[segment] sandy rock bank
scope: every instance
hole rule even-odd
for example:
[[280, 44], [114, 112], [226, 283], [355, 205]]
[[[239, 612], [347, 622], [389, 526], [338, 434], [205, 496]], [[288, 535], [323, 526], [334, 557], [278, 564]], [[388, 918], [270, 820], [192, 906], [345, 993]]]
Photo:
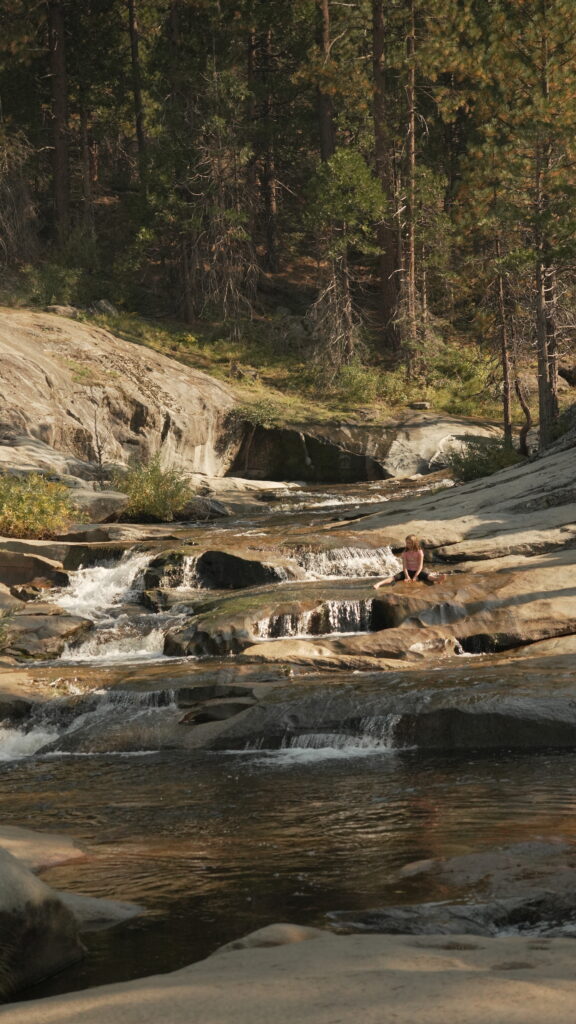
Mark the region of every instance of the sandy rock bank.
[[573, 940], [519, 938], [473, 939], [469, 936], [392, 937], [383, 935], [339, 937], [327, 933], [310, 941], [299, 941], [279, 947], [241, 949], [213, 957], [177, 972], [0, 1009], [0, 1019], [8, 1024], [64, 1024], [81, 1020], [85, 1024], [157, 1024], [188, 1024], [192, 1020], [215, 1024], [267, 1024], [277, 1018], [289, 1024], [366, 1024], [486, 1024], [573, 1024], [576, 992], [576, 954]]

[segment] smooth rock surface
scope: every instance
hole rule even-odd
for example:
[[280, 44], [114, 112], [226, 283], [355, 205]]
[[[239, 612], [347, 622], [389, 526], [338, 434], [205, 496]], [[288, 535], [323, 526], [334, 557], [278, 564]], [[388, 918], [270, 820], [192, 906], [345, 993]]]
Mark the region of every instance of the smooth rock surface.
[[133, 457], [145, 459], [160, 449], [165, 459], [187, 472], [200, 471], [215, 476], [225, 473], [236, 451], [227, 452], [222, 442], [225, 416], [236, 401], [230, 389], [220, 382], [152, 350], [120, 339], [100, 328], [47, 313], [3, 308], [0, 312], [0, 387], [3, 397], [3, 438], [0, 444], [0, 468], [24, 471], [44, 470], [80, 479], [99, 479], [98, 450], [104, 440], [103, 460], [106, 465], [126, 464]]
[[273, 948], [248, 948], [215, 956], [177, 972], [11, 1006], [0, 1009], [0, 1019], [9, 1024], [149, 1024], [188, 1024], [192, 1019], [210, 1024], [267, 1024], [280, 1015], [285, 1024], [382, 1024], [386, 1021], [407, 1024], [573, 1024], [576, 989], [573, 941], [564, 939], [541, 940], [514, 937], [473, 939], [468, 936], [403, 937], [376, 935], [337, 936], [328, 934], [314, 941], [293, 943]]

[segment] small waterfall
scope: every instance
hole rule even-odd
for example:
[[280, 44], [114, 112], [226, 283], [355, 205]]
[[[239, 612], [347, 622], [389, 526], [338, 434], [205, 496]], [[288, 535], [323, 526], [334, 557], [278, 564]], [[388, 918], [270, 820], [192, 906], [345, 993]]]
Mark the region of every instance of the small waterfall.
[[182, 574], [181, 581], [175, 589], [180, 590], [199, 589], [202, 585], [197, 572], [197, 556], [184, 556], [182, 563]]
[[147, 692], [111, 691], [93, 692], [77, 699], [59, 698], [44, 705], [35, 706], [26, 722], [14, 727], [5, 722], [0, 727], [0, 762], [16, 760], [31, 756], [46, 747], [88, 753], [93, 747], [100, 750], [102, 744], [111, 751], [158, 749], [154, 738], [181, 716], [174, 690], [166, 689]]
[[164, 631], [158, 626], [158, 616], [144, 615], [132, 617], [122, 613], [122, 605], [139, 600], [144, 586], [144, 572], [152, 556], [148, 553], [126, 552], [119, 562], [109, 562], [78, 571], [68, 588], [57, 592], [56, 599], [59, 605], [70, 612], [92, 620], [97, 628], [78, 645], [66, 645], [59, 660], [66, 662], [116, 662], [153, 659], [163, 657]]
[[77, 646], [65, 645], [60, 661], [69, 662], [115, 663], [157, 659], [163, 657], [164, 641], [164, 629], [150, 623], [151, 616], [141, 616], [133, 621], [126, 615], [100, 624], [98, 629]]
[[[362, 754], [392, 751], [399, 749], [396, 742], [396, 731], [402, 717], [396, 713], [383, 716], [362, 718], [351, 728], [343, 732], [313, 731], [296, 735], [290, 732], [285, 735], [275, 753], [286, 760], [321, 760], [331, 756], [352, 756]], [[245, 750], [266, 750], [266, 740], [258, 740], [247, 744]]]
[[71, 613], [96, 621], [107, 617], [113, 608], [137, 598], [142, 590], [143, 572], [151, 558], [149, 553], [134, 553], [126, 552], [119, 561], [106, 563], [78, 570], [68, 587], [58, 592], [56, 596], [58, 605]]
[[370, 630], [372, 618], [373, 599], [364, 599], [356, 601], [332, 600], [324, 602], [315, 609], [299, 613], [288, 613], [270, 616], [255, 623], [253, 627], [253, 635], [259, 638], [268, 638], [318, 636], [322, 635], [366, 632]]
[[393, 554], [390, 546], [373, 549], [355, 548], [337, 548], [320, 552], [299, 552], [296, 557], [298, 562], [306, 572], [310, 578], [359, 577], [385, 576], [394, 574], [401, 570], [401, 563]]
[[113, 690], [95, 695], [99, 697], [98, 708], [105, 711], [110, 706], [116, 709], [130, 710], [132, 709], [177, 707], [177, 695], [174, 689], [164, 689], [155, 691], [133, 693], [129, 691]]

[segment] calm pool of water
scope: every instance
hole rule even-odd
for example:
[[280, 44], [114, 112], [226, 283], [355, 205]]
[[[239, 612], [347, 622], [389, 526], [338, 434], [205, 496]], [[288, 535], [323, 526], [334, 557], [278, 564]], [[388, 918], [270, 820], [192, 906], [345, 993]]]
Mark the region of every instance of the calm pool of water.
[[450, 892], [425, 876], [400, 880], [395, 873], [402, 865], [421, 858], [443, 857], [529, 838], [576, 835], [576, 755], [563, 753], [429, 758], [413, 752], [355, 754], [331, 751], [292, 750], [274, 753], [218, 754], [159, 753], [146, 756], [105, 756], [32, 758], [0, 765], [0, 803], [3, 823], [68, 833], [88, 844], [93, 855], [86, 862], [52, 869], [42, 877], [52, 885], [93, 895], [133, 900], [145, 906], [146, 914], [119, 927], [86, 936], [89, 953], [84, 962], [25, 994], [29, 998], [175, 969], [209, 954], [221, 944], [273, 921], [323, 925], [327, 911], [450, 898], [471, 899], [474, 893]]

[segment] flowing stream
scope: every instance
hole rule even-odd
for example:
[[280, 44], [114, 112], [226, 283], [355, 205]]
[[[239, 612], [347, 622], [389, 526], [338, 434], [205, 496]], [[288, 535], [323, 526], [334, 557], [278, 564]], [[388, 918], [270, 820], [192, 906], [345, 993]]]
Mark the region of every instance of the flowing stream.
[[[576, 760], [571, 754], [427, 757], [398, 743], [396, 714], [357, 715], [353, 729], [313, 729], [286, 736], [274, 751], [256, 742], [247, 750], [208, 752], [185, 746], [193, 732], [180, 725], [185, 708], [177, 688], [188, 668], [202, 669], [202, 681], [220, 679], [234, 659], [166, 658], [164, 633], [207, 597], [206, 585], [198, 578], [196, 554], [186, 555], [173, 590], [175, 606], [155, 613], [142, 604], [144, 573], [155, 553], [135, 550], [117, 560], [77, 571], [69, 587], [53, 595], [62, 608], [91, 619], [95, 627], [80, 644], [68, 646], [59, 660], [54, 699], [37, 705], [24, 723], [0, 722], [0, 797], [3, 823], [68, 833], [89, 845], [87, 861], [53, 868], [42, 875], [54, 887], [136, 902], [144, 907], [143, 915], [109, 930], [86, 934], [87, 958], [21, 997], [29, 998], [176, 969], [253, 929], [280, 920], [325, 926], [328, 912], [431, 900], [474, 899], [474, 890], [448, 892], [430, 874], [411, 879], [397, 874], [405, 863], [432, 857], [443, 857], [543, 835], [576, 836], [573, 802]], [[313, 610], [280, 612], [253, 623], [254, 639], [361, 633], [373, 628], [373, 599], [357, 595], [355, 580], [368, 587], [371, 577], [395, 573], [399, 563], [389, 549], [340, 548], [296, 554], [306, 585], [321, 594], [324, 581], [342, 580], [341, 595], [321, 598]], [[203, 529], [230, 547], [241, 537], [255, 545], [276, 535], [280, 545], [292, 525], [330, 516], [335, 506], [388, 499], [376, 490], [343, 496], [325, 489], [319, 494], [310, 489], [285, 506]], [[126, 687], [109, 689], [110, 670]], [[279, 573], [278, 593], [287, 593]], [[198, 538], [182, 532], [187, 544]]]

